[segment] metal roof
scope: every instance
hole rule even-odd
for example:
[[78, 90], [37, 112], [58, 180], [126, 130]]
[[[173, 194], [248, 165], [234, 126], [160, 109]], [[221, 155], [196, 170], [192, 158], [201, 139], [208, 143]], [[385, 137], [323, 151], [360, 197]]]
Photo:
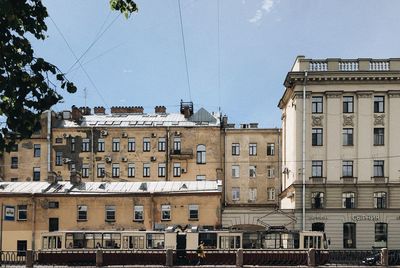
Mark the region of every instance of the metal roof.
[[67, 181], [61, 181], [53, 184], [46, 182], [0, 182], [0, 194], [11, 194], [15, 193], [22, 194], [32, 194], [36, 193], [47, 194], [110, 194], [133, 193], [186, 193], [217, 192], [221, 192], [221, 181], [170, 181], [148, 182], [83, 182], [78, 185], [74, 185]]

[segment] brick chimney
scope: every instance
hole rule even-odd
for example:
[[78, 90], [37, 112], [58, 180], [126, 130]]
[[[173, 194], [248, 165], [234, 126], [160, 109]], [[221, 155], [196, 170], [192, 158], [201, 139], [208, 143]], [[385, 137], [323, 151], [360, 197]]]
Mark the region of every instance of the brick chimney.
[[81, 111], [82, 115], [90, 115], [91, 113], [91, 109], [88, 107], [81, 107], [79, 108]]
[[188, 106], [184, 106], [183, 109], [183, 113], [185, 118], [189, 118], [191, 115], [190, 107]]
[[105, 108], [101, 106], [96, 106], [98, 107], [94, 107], [94, 114], [105, 114]]
[[72, 120], [77, 121], [81, 120], [82, 116], [82, 113], [80, 109], [74, 105], [73, 105], [71, 109], [72, 109], [71, 114], [71, 116]]
[[164, 106], [155, 106], [155, 113], [158, 114], [165, 114], [166, 112], [166, 107]]
[[144, 110], [145, 109], [141, 106], [136, 106], [132, 107], [132, 109], [133, 113], [138, 114], [143, 114]]

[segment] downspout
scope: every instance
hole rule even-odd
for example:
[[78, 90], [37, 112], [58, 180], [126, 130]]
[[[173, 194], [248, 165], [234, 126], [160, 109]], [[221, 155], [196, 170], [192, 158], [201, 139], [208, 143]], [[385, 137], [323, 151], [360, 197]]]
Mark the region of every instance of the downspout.
[[[282, 178], [282, 168], [281, 170], [282, 165], [281, 158], [282, 160], [281, 153], [281, 129], [278, 129], [278, 143], [277, 141], [278, 147], [277, 145], [278, 153], [278, 164], [279, 178], [278, 178], [280, 183], [279, 188], [281, 192], [283, 190], [282, 183], [283, 179]], [[278, 202], [278, 206], [280, 209], [280, 205]]]
[[155, 228], [155, 224], [154, 220], [155, 216], [154, 217], [155, 211], [154, 213], [155, 208], [154, 203], [154, 194], [152, 193], [150, 194], [151, 206], [151, 222], [152, 230], [156, 229]]
[[51, 171], [52, 171], [51, 160], [51, 130], [52, 132], [51, 125], [51, 111], [49, 108], [47, 115], [47, 175], [48, 177]]
[[[222, 186], [223, 192], [223, 201], [222, 199], [223, 206], [222, 206], [224, 210], [226, 203], [226, 175], [227, 169], [226, 152], [226, 127], [224, 127], [223, 132], [223, 137], [224, 141], [223, 146], [224, 144], [223, 153], [223, 167], [224, 165], [223, 180]], [[221, 220], [221, 225], [222, 223], [222, 219]], [[220, 217], [222, 218], [222, 216]]]
[[33, 193], [31, 197], [32, 201], [32, 239], [31, 246], [32, 250], [35, 250], [35, 239], [36, 235], [35, 231], [36, 227], [36, 203], [35, 196]]
[[93, 128], [94, 128], [92, 125], [91, 130], [91, 155], [90, 159], [91, 157], [92, 173], [92, 180], [94, 183], [95, 179], [95, 175], [94, 177], [95, 172], [95, 168], [94, 153], [94, 133]]
[[306, 229], [306, 210], [305, 206], [306, 200], [305, 201], [306, 195], [306, 188], [305, 184], [306, 180], [306, 136], [305, 138], [306, 132], [306, 89], [307, 75], [307, 71], [305, 71], [304, 74], [303, 95], [303, 113], [302, 140], [302, 230], [305, 231]]
[[1, 211], [0, 226], [0, 253], [2, 250], [3, 234], [3, 219], [4, 215], [3, 217], [4, 213], [3, 208], [4, 206], [2, 202], [1, 205]]
[[170, 129], [168, 126], [166, 129], [166, 143], [165, 147], [166, 146], [165, 150], [166, 150], [165, 154], [166, 160], [166, 171], [165, 169], [166, 174], [164, 175], [166, 175], [165, 180], [168, 181], [169, 181], [169, 143]]

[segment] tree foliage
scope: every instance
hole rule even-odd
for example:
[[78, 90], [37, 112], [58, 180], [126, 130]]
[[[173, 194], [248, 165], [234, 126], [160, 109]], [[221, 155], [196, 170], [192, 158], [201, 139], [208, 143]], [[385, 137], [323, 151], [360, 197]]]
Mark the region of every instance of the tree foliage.
[[[47, 10], [40, 0], [0, 0], [0, 115], [7, 120], [1, 125], [0, 138], [0, 150], [5, 149], [9, 150], [17, 139], [29, 138], [36, 131], [40, 130], [40, 116], [42, 112], [49, 109], [61, 100], [60, 88], [70, 93], [76, 92], [76, 86], [66, 78], [65, 74], [54, 65], [35, 54], [28, 38], [34, 38], [45, 41], [47, 28], [45, 20], [48, 16]], [[133, 12], [137, 11], [137, 5], [131, 0], [110, 0], [111, 8], [122, 13], [127, 17]]]

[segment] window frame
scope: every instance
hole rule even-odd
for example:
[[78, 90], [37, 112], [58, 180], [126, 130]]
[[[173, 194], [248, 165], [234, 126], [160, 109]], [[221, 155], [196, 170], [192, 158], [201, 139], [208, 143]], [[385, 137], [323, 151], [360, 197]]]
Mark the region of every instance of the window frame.
[[105, 152], [105, 139], [103, 138], [99, 138], [97, 142], [97, 152]]
[[120, 150], [120, 138], [113, 138], [112, 141], [112, 152], [119, 152]]
[[[319, 192], [320, 191], [316, 192], [312, 192], [311, 197], [311, 208], [314, 209], [323, 209], [325, 207], [324, 200], [324, 192]], [[316, 201], [319, 200], [319, 202]]]
[[128, 178], [134, 178], [135, 176], [135, 163], [128, 163]]
[[151, 167], [150, 163], [143, 163], [143, 177], [150, 177], [150, 167]]
[[323, 128], [312, 128], [312, 146], [323, 146]]
[[323, 177], [323, 161], [321, 160], [312, 160], [311, 172], [312, 176], [312, 177], [319, 178]]
[[82, 141], [81, 148], [81, 152], [90, 152], [90, 139], [88, 138], [83, 138]]
[[274, 156], [275, 154], [275, 143], [267, 143], [267, 156]]
[[387, 207], [387, 203], [388, 199], [387, 196], [387, 192], [382, 191], [378, 191], [373, 193], [374, 208], [377, 209], [386, 209]]
[[199, 144], [198, 146], [197, 144], [196, 164], [206, 164], [206, 146], [203, 144]]
[[41, 155], [41, 145], [39, 144], [34, 144], [33, 151], [34, 149], [34, 157], [37, 158], [39, 157], [40, 159]]
[[179, 163], [173, 163], [173, 177], [181, 177], [181, 163], [177, 162]]
[[150, 152], [151, 150], [151, 142], [150, 138], [146, 137], [144, 138], [143, 139], [143, 152]]
[[343, 146], [353, 146], [354, 144], [354, 129], [352, 128], [343, 128], [342, 130]]
[[89, 173], [90, 165], [88, 164], [82, 164], [81, 171], [82, 178], [87, 178], [89, 177]]
[[128, 148], [127, 147], [128, 151], [129, 152], [135, 152], [136, 148], [136, 142], [135, 138], [128, 138], [127, 142]]
[[355, 192], [343, 192], [342, 195], [342, 208], [347, 209], [352, 209], [356, 208], [356, 196]]
[[342, 177], [345, 177], [350, 178], [354, 177], [354, 162], [351, 160], [343, 160], [342, 163]]
[[[142, 205], [134, 205], [134, 218], [133, 220], [137, 222], [143, 222], [144, 220], [144, 206]], [[139, 216], [141, 217], [138, 217]]]
[[385, 111], [385, 96], [379, 95], [375, 96], [374, 97], [374, 113], [384, 113]]
[[159, 163], [158, 166], [158, 177], [165, 177], [166, 175], [166, 163]]
[[373, 173], [374, 177], [384, 177], [385, 175], [384, 160], [373, 160]]
[[257, 156], [257, 143], [249, 143], [249, 156]]
[[77, 221], [87, 221], [88, 219], [88, 206], [86, 205], [78, 205], [77, 208]]
[[188, 219], [191, 220], [198, 220], [199, 218], [199, 205], [195, 204], [189, 204], [188, 207]]
[[13, 169], [18, 169], [19, 163], [18, 163], [19, 161], [18, 156], [12, 156], [10, 162], [11, 160], [10, 168]]
[[118, 163], [112, 163], [112, 178], [119, 178], [120, 176], [120, 164]]
[[161, 221], [170, 221], [172, 217], [171, 216], [171, 205], [167, 204], [163, 204], [162, 206], [161, 204]]
[[343, 113], [354, 113], [354, 97], [352, 96], [343, 96]]
[[40, 167], [33, 167], [33, 175], [32, 180], [35, 181], [40, 181], [41, 177], [41, 171]]
[[231, 150], [232, 148], [232, 153], [231, 151], [232, 156], [239, 156], [240, 154], [240, 143], [232, 143]]
[[356, 227], [356, 223], [352, 222], [346, 222], [344, 223], [343, 224], [343, 248], [356, 248]]
[[249, 178], [252, 178], [253, 179], [257, 177], [257, 166], [255, 165], [249, 165]]
[[240, 187], [233, 187], [231, 188], [232, 196], [232, 201], [240, 201]]
[[96, 174], [98, 178], [104, 178], [106, 175], [105, 168], [105, 164], [103, 163], [97, 163], [96, 170], [97, 174]]
[[373, 138], [374, 146], [384, 146], [385, 144], [385, 129], [383, 128], [374, 128], [373, 133]]
[[275, 201], [276, 199], [276, 191], [275, 187], [268, 187], [267, 190], [267, 200], [270, 201]]
[[319, 114], [323, 113], [323, 96], [312, 96], [312, 114]]
[[160, 137], [158, 140], [158, 151], [161, 152], [165, 152], [166, 150], [166, 138], [164, 137]]
[[[17, 205], [17, 221], [27, 221], [28, 219], [28, 205]], [[22, 216], [23, 215], [25, 216]]]
[[105, 221], [108, 222], [115, 222], [116, 220], [116, 206], [114, 205], [106, 205], [105, 208]]

